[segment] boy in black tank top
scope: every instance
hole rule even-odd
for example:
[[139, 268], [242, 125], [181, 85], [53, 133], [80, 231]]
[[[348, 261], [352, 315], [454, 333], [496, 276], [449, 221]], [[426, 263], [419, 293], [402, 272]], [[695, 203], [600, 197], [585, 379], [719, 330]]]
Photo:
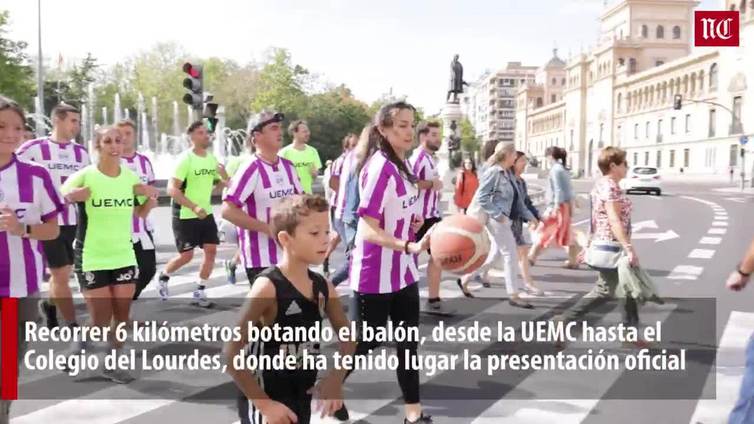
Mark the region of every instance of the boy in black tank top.
[[[283, 250], [283, 258], [278, 265], [267, 269], [257, 277], [243, 307], [237, 324], [241, 329], [242, 341], [226, 343], [224, 354], [229, 372], [244, 395], [238, 406], [241, 424], [262, 423], [263, 419], [268, 423], [310, 423], [312, 395], [317, 397], [322, 416], [331, 415], [342, 406], [342, 384], [346, 370], [334, 370], [317, 383], [317, 371], [303, 369], [259, 370], [254, 374], [247, 370], [234, 368], [233, 358], [243, 351], [246, 356], [252, 355], [273, 357], [283, 351], [300, 359], [304, 350], [313, 355], [319, 354], [319, 345], [316, 341], [292, 343], [248, 341], [246, 328], [250, 322], [259, 327], [279, 327], [281, 331], [288, 329], [308, 329], [321, 323], [324, 314], [328, 317], [336, 335], [339, 329], [349, 325], [334, 288], [323, 276], [309, 270], [309, 266], [323, 263], [329, 242], [328, 204], [323, 197], [309, 195], [301, 195], [287, 198], [273, 211], [271, 222], [274, 233]], [[341, 355], [352, 355], [355, 350], [355, 343], [340, 343]]]

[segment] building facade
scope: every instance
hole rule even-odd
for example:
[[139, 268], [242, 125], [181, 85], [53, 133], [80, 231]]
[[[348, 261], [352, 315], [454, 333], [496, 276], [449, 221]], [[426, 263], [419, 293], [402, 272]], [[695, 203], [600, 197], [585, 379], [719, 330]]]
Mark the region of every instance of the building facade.
[[524, 66], [519, 62], [509, 62], [506, 67], [496, 72], [486, 72], [475, 82], [471, 84], [461, 99], [462, 112], [470, 120], [476, 131], [476, 135], [484, 142], [495, 140], [513, 142], [515, 137], [515, 113], [516, 109], [515, 100], [519, 87], [534, 80], [535, 66]]
[[[525, 152], [542, 159], [547, 146], [558, 146], [568, 149], [570, 168], [582, 175], [593, 175], [598, 172], [596, 161], [601, 148], [608, 145], [619, 146], [627, 151], [630, 166], [657, 166], [662, 173], [727, 174], [732, 167], [737, 174], [746, 164], [741, 164], [739, 138], [754, 129], [754, 47], [754, 0], [726, 0], [720, 4], [727, 10], [739, 10], [741, 22], [741, 47], [713, 48], [692, 47], [693, 13], [699, 2], [687, 0], [622, 0], [606, 8], [600, 19], [600, 40], [592, 51], [572, 58], [561, 68], [553, 59], [537, 71], [536, 84], [522, 86], [517, 95], [516, 119], [521, 123], [516, 129], [516, 142]], [[557, 79], [540, 77], [555, 74], [556, 70], [565, 73], [566, 87], [556, 86]], [[673, 109], [673, 99], [677, 93], [684, 98], [681, 110]], [[562, 97], [555, 94], [562, 89]]]

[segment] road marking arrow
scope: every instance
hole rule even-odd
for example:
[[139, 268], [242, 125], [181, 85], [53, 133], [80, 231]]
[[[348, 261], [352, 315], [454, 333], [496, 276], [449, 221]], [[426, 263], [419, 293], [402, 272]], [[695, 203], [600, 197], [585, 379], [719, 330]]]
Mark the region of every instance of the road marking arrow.
[[671, 240], [679, 237], [679, 235], [672, 230], [667, 231], [662, 233], [651, 233], [633, 234], [631, 238], [635, 240], [649, 239], [655, 241], [655, 243], [663, 241]]
[[634, 232], [638, 232], [644, 229], [653, 229], [655, 230], [659, 228], [657, 224], [654, 220], [647, 220], [645, 221], [641, 221], [633, 224], [632, 227], [632, 231]]

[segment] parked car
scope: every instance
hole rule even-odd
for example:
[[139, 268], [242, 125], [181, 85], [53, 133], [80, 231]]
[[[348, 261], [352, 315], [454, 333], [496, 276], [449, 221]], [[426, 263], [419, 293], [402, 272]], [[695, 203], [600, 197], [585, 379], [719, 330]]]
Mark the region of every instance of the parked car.
[[662, 193], [661, 180], [658, 169], [654, 167], [636, 167], [629, 170], [627, 177], [621, 181], [621, 186], [627, 193], [641, 191], [648, 193], [653, 193], [659, 196]]

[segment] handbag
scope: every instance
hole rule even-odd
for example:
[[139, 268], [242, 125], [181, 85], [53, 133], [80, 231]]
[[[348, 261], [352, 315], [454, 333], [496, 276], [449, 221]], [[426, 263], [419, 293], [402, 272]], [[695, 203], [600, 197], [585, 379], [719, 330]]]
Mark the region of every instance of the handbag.
[[[584, 255], [584, 262], [591, 268], [600, 271], [613, 271], [618, 269], [618, 264], [620, 260], [625, 254], [622, 246], [620, 242], [609, 240], [594, 240], [592, 239]], [[594, 221], [592, 200], [590, 196], [590, 233], [592, 237], [594, 233]]]
[[[485, 227], [489, 221], [489, 216], [484, 210], [479, 203], [479, 188], [478, 188], [467, 210], [467, 215], [473, 217], [479, 221]], [[490, 167], [484, 172], [495, 172], [495, 181], [494, 185], [495, 187], [499, 184], [500, 172], [492, 167]]]

